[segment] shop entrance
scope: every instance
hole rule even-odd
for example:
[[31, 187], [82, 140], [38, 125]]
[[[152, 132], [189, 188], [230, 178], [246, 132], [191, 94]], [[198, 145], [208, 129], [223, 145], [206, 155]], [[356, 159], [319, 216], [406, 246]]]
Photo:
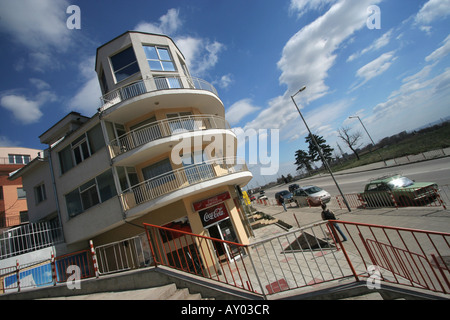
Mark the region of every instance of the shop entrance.
[[[223, 240], [237, 243], [238, 241], [237, 237], [230, 219], [230, 217], [208, 227], [207, 229], [210, 235], [210, 237]], [[238, 252], [238, 248], [228, 244], [224, 243], [223, 245], [216, 245], [215, 249], [219, 258], [219, 259], [228, 258], [230, 261], [235, 259]]]

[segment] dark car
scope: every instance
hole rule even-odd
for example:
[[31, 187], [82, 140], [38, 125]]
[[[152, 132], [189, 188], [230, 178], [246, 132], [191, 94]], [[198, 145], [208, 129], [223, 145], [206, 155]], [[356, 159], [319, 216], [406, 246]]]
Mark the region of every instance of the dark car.
[[294, 193], [295, 190], [301, 187], [297, 184], [292, 184], [290, 185], [289, 186], [289, 191], [292, 193]]
[[283, 196], [285, 203], [288, 203], [293, 201], [293, 194], [287, 190], [283, 190], [283, 191], [278, 192], [275, 194], [275, 198], [278, 204], [279, 202], [280, 195], [284, 195]]

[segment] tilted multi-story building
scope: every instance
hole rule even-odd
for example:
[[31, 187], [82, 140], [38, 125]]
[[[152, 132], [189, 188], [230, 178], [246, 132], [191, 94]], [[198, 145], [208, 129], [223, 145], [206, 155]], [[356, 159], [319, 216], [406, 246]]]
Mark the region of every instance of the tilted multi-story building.
[[252, 177], [244, 162], [236, 160], [237, 139], [224, 117], [225, 109], [214, 87], [206, 81], [191, 76], [184, 57], [174, 42], [168, 36], [129, 31], [98, 48], [95, 66], [102, 92], [102, 105], [94, 116], [89, 118], [73, 111], [40, 136], [41, 142], [49, 146], [45, 157], [37, 159], [16, 174], [29, 189], [45, 184], [47, 198], [39, 202], [30, 195], [28, 204], [31, 222], [58, 218], [61, 222], [68, 251], [87, 248], [89, 239], [99, 245], [128, 238], [143, 232], [142, 223], [188, 230], [194, 233], [248, 244], [249, 229], [240, 202], [240, 188], [248, 183]]

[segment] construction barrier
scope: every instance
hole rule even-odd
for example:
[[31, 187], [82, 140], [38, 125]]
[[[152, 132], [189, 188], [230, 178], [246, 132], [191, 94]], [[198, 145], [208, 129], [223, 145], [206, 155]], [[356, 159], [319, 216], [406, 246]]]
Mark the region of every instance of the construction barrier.
[[38, 287], [52, 284], [53, 280], [51, 268], [51, 260], [36, 261], [36, 262], [21, 265], [17, 259], [15, 266], [8, 267], [0, 269], [0, 293], [19, 292], [23, 289], [35, 288]]

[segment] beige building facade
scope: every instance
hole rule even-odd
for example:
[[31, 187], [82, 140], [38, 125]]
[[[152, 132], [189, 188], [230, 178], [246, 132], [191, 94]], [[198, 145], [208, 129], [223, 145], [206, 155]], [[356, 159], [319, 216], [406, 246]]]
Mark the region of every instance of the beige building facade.
[[40, 136], [41, 142], [49, 146], [44, 155], [30, 163], [16, 174], [31, 190], [44, 183], [48, 199], [39, 203], [30, 198], [30, 221], [59, 219], [62, 225], [66, 244], [69, 251], [87, 248], [90, 239], [98, 246], [135, 236], [143, 232], [143, 223], [189, 231], [193, 233], [247, 244], [250, 231], [241, 203], [241, 188], [251, 180], [252, 176], [244, 161], [236, 158], [237, 139], [225, 118], [225, 108], [214, 87], [206, 81], [191, 76], [184, 57], [174, 42], [168, 36], [129, 31], [98, 48], [95, 67], [102, 91], [102, 105], [94, 116], [89, 118], [75, 112], [69, 114]]
[[7, 228], [19, 225], [22, 223], [28, 222], [27, 194], [35, 190], [25, 190], [22, 183], [21, 179], [11, 180], [9, 178], [10, 174], [25, 166], [35, 158], [38, 157], [42, 150], [20, 147], [0, 147], [0, 228]]

